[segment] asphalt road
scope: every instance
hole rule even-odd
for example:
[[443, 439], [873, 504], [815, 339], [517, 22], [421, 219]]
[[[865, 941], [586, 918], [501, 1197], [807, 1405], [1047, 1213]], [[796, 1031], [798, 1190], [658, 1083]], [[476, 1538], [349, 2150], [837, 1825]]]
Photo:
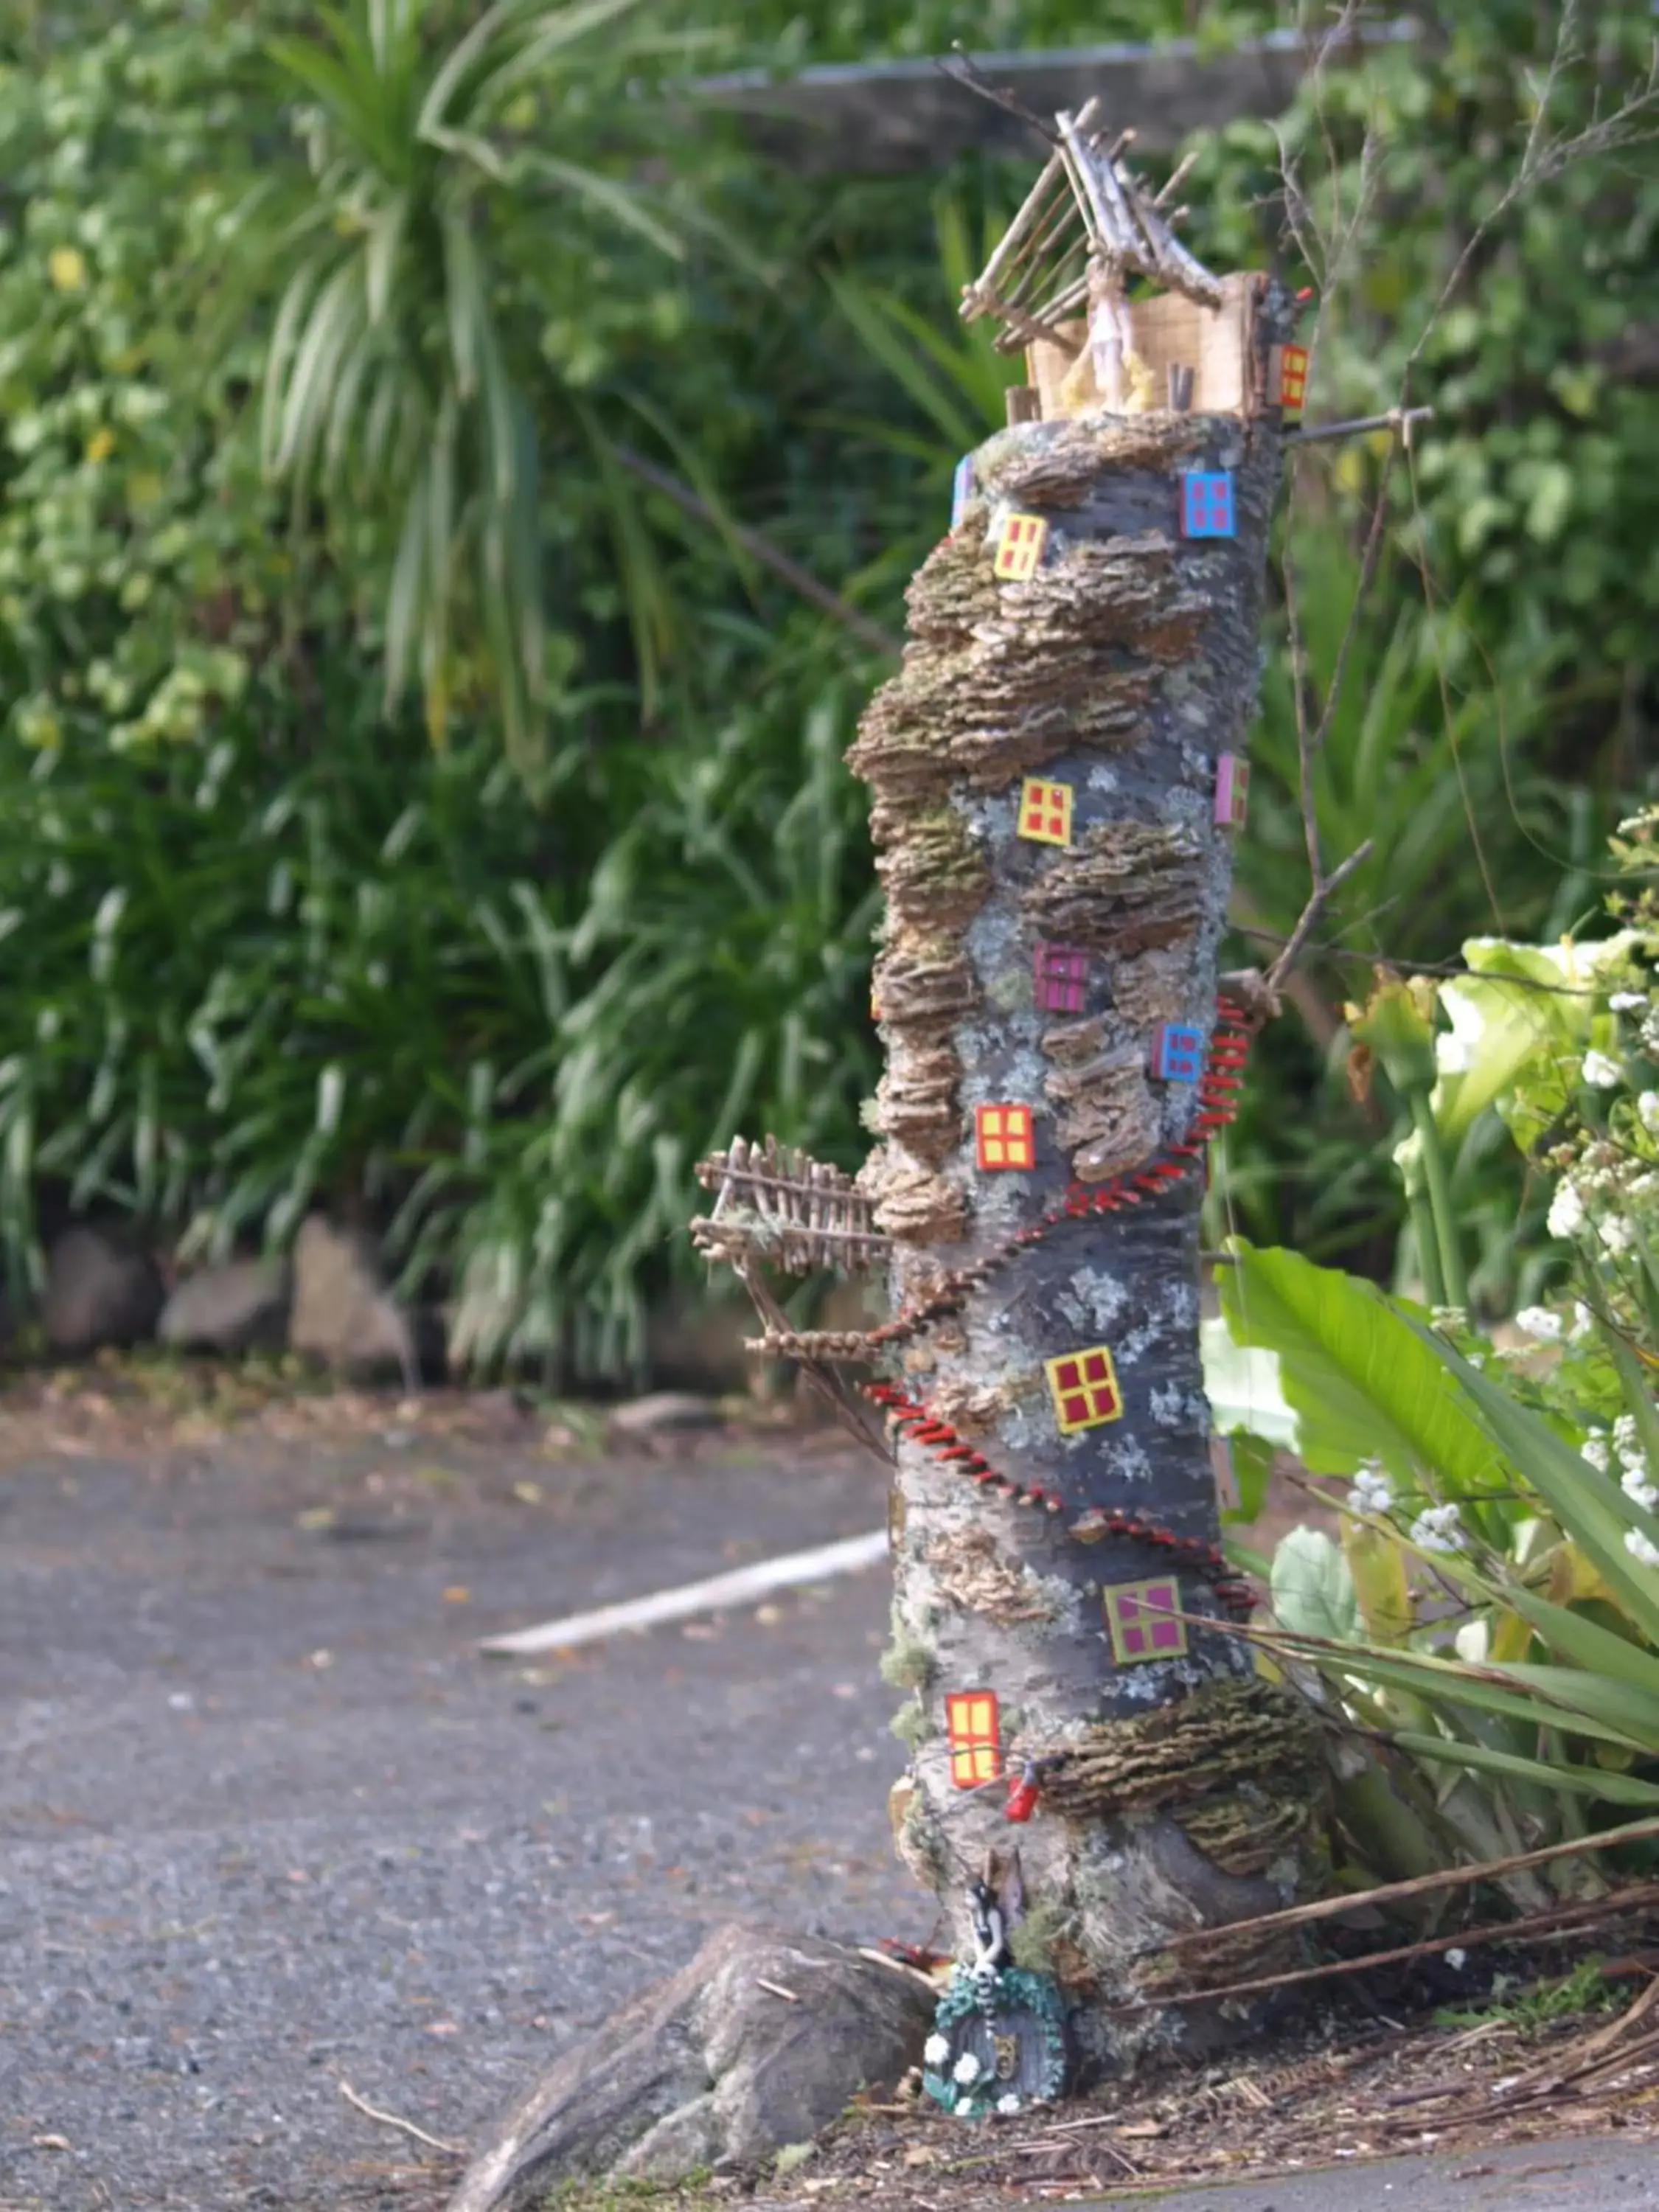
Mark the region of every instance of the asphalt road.
[[464, 2144], [574, 2035], [690, 1956], [710, 1926], [735, 1917], [858, 1937], [926, 1936], [932, 1914], [891, 1859], [884, 1797], [902, 1760], [876, 1667], [887, 1603], [879, 1572], [781, 1596], [774, 1610], [596, 1645], [562, 1665], [481, 1661], [477, 1637], [881, 1525], [880, 1468], [805, 1449], [713, 1463], [690, 1455], [556, 1468], [534, 1455], [538, 1431], [483, 1451], [392, 1433], [329, 1453], [245, 1443], [145, 1463], [44, 1458], [0, 1471], [0, 2212], [226, 2212], [246, 2204], [303, 2212], [434, 2202], [419, 2146], [355, 2112], [338, 2086]]
[[[771, 1607], [593, 1646], [562, 1663], [483, 1662], [477, 1638], [881, 1524], [880, 1469], [811, 1441], [556, 1466], [538, 1456], [534, 1428], [466, 1445], [393, 1427], [336, 1448], [251, 1438], [180, 1452], [0, 1461], [0, 2212], [436, 2212], [453, 2166], [354, 2109], [339, 2087], [463, 2146], [562, 2048], [641, 1985], [682, 1965], [713, 1924], [734, 1917], [858, 1939], [927, 1936], [932, 1910], [892, 1863], [884, 1799], [902, 1760], [876, 1666], [888, 1598], [880, 1572], [780, 1596]], [[1659, 2154], [1626, 2144], [1572, 2144], [1330, 2170], [1158, 2197], [1166, 2212], [1643, 2211], [1659, 2207]]]
[[1532, 2143], [1448, 2159], [1416, 2157], [1360, 2166], [1328, 2167], [1285, 2179], [1146, 2197], [1143, 2191], [1132, 2201], [1160, 2212], [1651, 2212], [1659, 2206], [1659, 2151], [1638, 2142], [1586, 2140], [1558, 2146]]

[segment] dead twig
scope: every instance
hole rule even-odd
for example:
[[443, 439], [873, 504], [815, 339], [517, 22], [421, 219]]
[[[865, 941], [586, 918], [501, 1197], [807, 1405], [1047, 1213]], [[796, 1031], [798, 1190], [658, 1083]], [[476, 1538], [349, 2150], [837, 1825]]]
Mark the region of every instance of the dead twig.
[[783, 1985], [757, 1975], [754, 1977], [755, 1985], [781, 1999], [794, 2003], [800, 2002], [798, 1994]]
[[1593, 1928], [1623, 1913], [1659, 1904], [1659, 1883], [1643, 1883], [1587, 1903], [1555, 1907], [1545, 1912], [1437, 1936], [1352, 1959], [1327, 1961], [1311, 1966], [1200, 1990], [1162, 1996], [1111, 2008], [1119, 2014], [1252, 1996], [1419, 1958], [1451, 1949], [1493, 1942], [1512, 1942], [1528, 1936]]
[[342, 2081], [337, 2085], [343, 2098], [356, 2109], [378, 2124], [402, 2132], [426, 2145], [447, 2155], [459, 2158], [465, 2155], [464, 2147], [447, 2142], [431, 2135], [413, 2122], [374, 2106], [358, 2094], [348, 2082]]
[[1220, 1929], [1210, 1928], [1187, 1930], [1170, 1936], [1160, 1948], [1176, 1949], [1225, 1938], [1284, 1931], [1350, 1913], [1358, 1907], [1376, 1907], [1431, 1893], [1437, 1890], [1472, 1885], [1582, 1854], [1659, 1837], [1659, 1819], [1649, 1819], [1592, 1835], [1571, 1838], [1528, 1853], [1435, 1872], [1340, 1897], [1320, 1899]]

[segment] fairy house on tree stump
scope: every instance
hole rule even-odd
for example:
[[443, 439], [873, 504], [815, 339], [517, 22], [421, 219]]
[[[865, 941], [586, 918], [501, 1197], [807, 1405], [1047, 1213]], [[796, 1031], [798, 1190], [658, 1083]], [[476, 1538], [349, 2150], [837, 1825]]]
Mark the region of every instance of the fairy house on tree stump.
[[[1213, 276], [1176, 240], [1165, 194], [1150, 196], [1088, 112], [1055, 118], [1051, 159], [962, 310], [994, 318], [1029, 365], [1009, 422], [959, 470], [953, 526], [912, 580], [903, 666], [872, 701], [848, 760], [869, 787], [886, 905], [872, 990], [887, 1065], [870, 1115], [881, 1140], [855, 1181], [740, 1145], [701, 1170], [720, 1200], [696, 1236], [750, 1284], [768, 1326], [755, 1349], [795, 1356], [824, 1382], [837, 1361], [885, 1364], [864, 1395], [884, 1410], [892, 1459], [893, 1638], [884, 1668], [908, 1699], [896, 1724], [912, 1755], [890, 1806], [897, 1845], [990, 1973], [988, 1909], [1008, 1967], [1059, 1982], [1085, 2071], [1221, 2029], [1214, 2014], [1158, 2003], [1194, 1978], [1173, 1938], [1273, 1910], [1296, 1887], [1316, 1801], [1317, 1760], [1300, 1703], [1261, 1679], [1226, 1625], [1252, 1598], [1224, 1560], [1199, 1345], [1199, 1210], [1208, 1141], [1235, 1109], [1246, 1010], [1218, 998], [1217, 957], [1244, 811], [1268, 530], [1279, 483], [1283, 422], [1301, 398], [1291, 301], [1265, 276]], [[866, 1334], [794, 1333], [763, 1283], [765, 1264], [885, 1266], [893, 1319]], [[1270, 1962], [1240, 1945], [1204, 1955], [1212, 1985]], [[989, 2108], [983, 2070], [963, 2109]]]

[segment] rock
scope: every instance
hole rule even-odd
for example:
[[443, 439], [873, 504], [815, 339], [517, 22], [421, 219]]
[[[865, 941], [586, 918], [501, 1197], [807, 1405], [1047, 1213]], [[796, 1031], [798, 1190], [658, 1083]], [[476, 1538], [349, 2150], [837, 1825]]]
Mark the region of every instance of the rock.
[[561, 2059], [507, 2113], [461, 2179], [447, 2212], [532, 2212], [562, 2179], [605, 2176], [665, 2185], [700, 2167], [747, 2168], [814, 2136], [836, 2119], [860, 2087], [890, 2087], [919, 2057], [933, 2018], [933, 1994], [914, 1976], [830, 1942], [771, 1936], [730, 1924], [716, 1931], [680, 1973], [645, 1992]]
[[153, 1257], [115, 1234], [83, 1224], [66, 1230], [54, 1243], [50, 1252], [41, 1319], [47, 1342], [55, 1353], [75, 1356], [107, 1346], [126, 1347], [150, 1337], [167, 1297], [161, 1274]]
[[294, 1247], [292, 1299], [287, 1338], [292, 1352], [316, 1358], [336, 1371], [362, 1373], [395, 1367], [410, 1390], [417, 1387], [418, 1374], [413, 1335], [407, 1318], [386, 1291], [371, 1244], [356, 1231], [335, 1228], [321, 1216], [313, 1215], [301, 1224]]
[[722, 1417], [717, 1406], [708, 1399], [687, 1392], [659, 1391], [626, 1402], [611, 1412], [610, 1427], [624, 1437], [645, 1437], [666, 1431], [704, 1428], [719, 1425]]
[[156, 1332], [161, 1342], [182, 1349], [204, 1349], [224, 1352], [279, 1347], [286, 1340], [289, 1293], [289, 1269], [282, 1261], [257, 1259], [207, 1267], [184, 1279], [173, 1291], [161, 1316]]

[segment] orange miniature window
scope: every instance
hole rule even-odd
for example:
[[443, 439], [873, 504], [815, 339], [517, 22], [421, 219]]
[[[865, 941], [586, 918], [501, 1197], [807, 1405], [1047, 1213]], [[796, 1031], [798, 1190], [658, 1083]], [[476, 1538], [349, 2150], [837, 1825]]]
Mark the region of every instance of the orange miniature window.
[[1309, 351], [1304, 346], [1286, 343], [1281, 350], [1279, 404], [1285, 410], [1300, 412], [1303, 406], [1309, 366]]
[[1023, 1104], [981, 1105], [975, 1110], [978, 1167], [981, 1170], [1027, 1170], [1036, 1164], [1032, 1109]]
[[999, 535], [994, 563], [995, 576], [1008, 580], [1028, 580], [1036, 572], [1046, 547], [1049, 525], [1044, 519], [1015, 513], [1004, 518]]
[[1018, 830], [1021, 838], [1066, 847], [1071, 843], [1074, 793], [1070, 784], [1038, 778], [1027, 778], [1023, 781]]
[[1002, 1769], [997, 1698], [993, 1692], [979, 1691], [947, 1695], [946, 1713], [952, 1782], [958, 1789], [969, 1789], [1000, 1778]]
[[1123, 1410], [1113, 1361], [1109, 1348], [1102, 1346], [1046, 1361], [1045, 1368], [1061, 1434], [1073, 1434], [1118, 1419]]

